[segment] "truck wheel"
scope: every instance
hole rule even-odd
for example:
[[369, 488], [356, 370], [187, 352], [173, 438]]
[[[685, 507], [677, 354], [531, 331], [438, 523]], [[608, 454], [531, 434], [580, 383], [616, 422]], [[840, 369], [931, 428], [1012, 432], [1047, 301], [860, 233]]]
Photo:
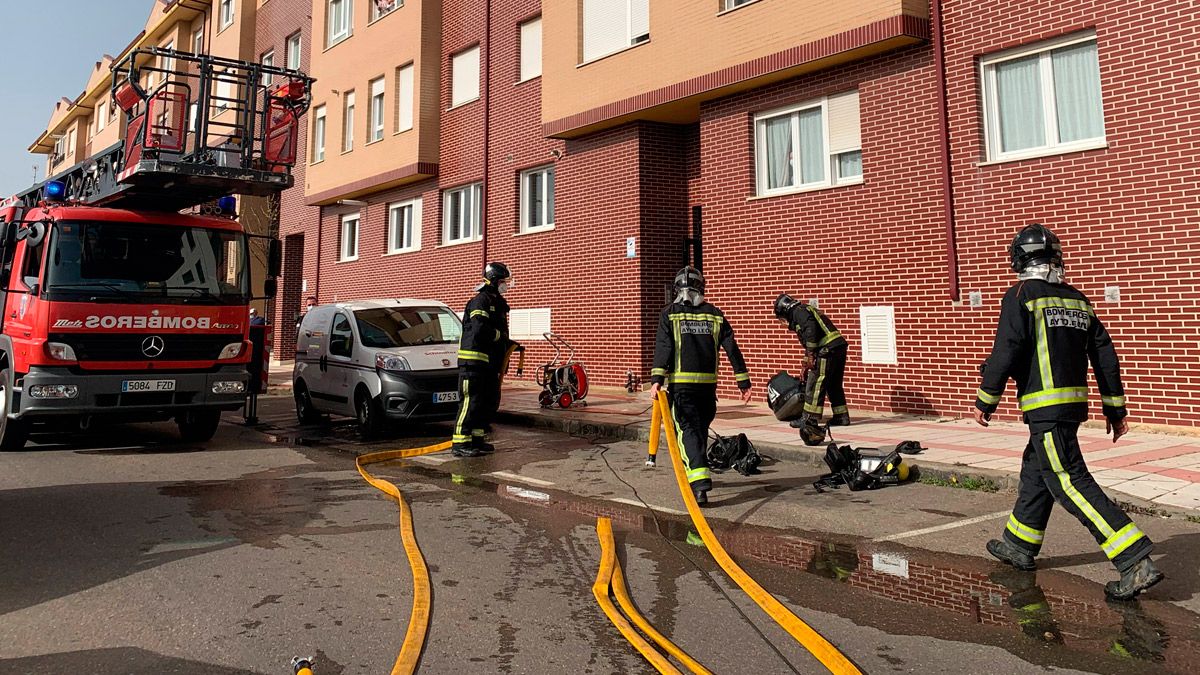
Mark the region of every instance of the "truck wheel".
[[182, 439], [187, 442], [204, 442], [210, 440], [215, 434], [220, 422], [220, 410], [196, 410], [177, 417], [176, 422]]
[[12, 399], [12, 378], [11, 371], [6, 368], [0, 371], [0, 451], [15, 451], [23, 449], [29, 434], [29, 426], [27, 420], [15, 420], [8, 417]]
[[320, 414], [315, 408], [310, 394], [306, 386], [302, 381], [298, 381], [294, 388], [294, 396], [296, 412], [298, 420], [301, 424], [310, 424], [319, 422], [321, 418]]
[[364, 389], [360, 389], [356, 394], [356, 411], [360, 436], [366, 440], [377, 438], [382, 431], [383, 423], [383, 417], [380, 405], [377, 399], [373, 397]]

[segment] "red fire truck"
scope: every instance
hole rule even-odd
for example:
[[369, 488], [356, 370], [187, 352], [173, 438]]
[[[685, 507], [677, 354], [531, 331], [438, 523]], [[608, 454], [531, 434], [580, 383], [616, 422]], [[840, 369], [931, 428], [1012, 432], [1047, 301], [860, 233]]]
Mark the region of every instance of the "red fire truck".
[[237, 195], [269, 197], [292, 185], [299, 119], [308, 107], [312, 79], [297, 71], [205, 55], [158, 49], [139, 49], [113, 67], [112, 101], [124, 112], [124, 140], [0, 204], [0, 450], [20, 449], [36, 423], [59, 430], [86, 429], [97, 419], [139, 421], [174, 419], [186, 441], [207, 441], [216, 431], [222, 411], [240, 408], [246, 398], [250, 350], [248, 308], [252, 298], [251, 264], [257, 250], [266, 277], [257, 281], [261, 297], [273, 297], [281, 259], [279, 240], [251, 237], [236, 218]]

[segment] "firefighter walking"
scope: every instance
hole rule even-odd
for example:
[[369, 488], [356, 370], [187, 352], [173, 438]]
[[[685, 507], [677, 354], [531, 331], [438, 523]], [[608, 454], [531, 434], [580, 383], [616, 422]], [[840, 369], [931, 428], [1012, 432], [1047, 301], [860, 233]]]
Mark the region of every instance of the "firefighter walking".
[[720, 310], [705, 300], [705, 281], [701, 273], [693, 267], [685, 267], [677, 273], [674, 283], [675, 301], [662, 311], [657, 332], [650, 391], [655, 398], [664, 384], [668, 384], [668, 398], [688, 481], [700, 505], [707, 505], [707, 492], [713, 487], [706, 456], [709, 428], [716, 415], [716, 389], [718, 378], [718, 349], [724, 350], [732, 366], [743, 402], [749, 402], [751, 394], [751, 380], [732, 329]]
[[1052, 508], [1056, 501], [1086, 526], [1120, 574], [1120, 580], [1106, 584], [1105, 594], [1112, 599], [1130, 599], [1163, 579], [1149, 557], [1153, 543], [1099, 487], [1087, 468], [1076, 436], [1079, 425], [1088, 418], [1088, 361], [1095, 372], [1108, 432], [1112, 433], [1114, 443], [1128, 432], [1127, 414], [1117, 355], [1113, 343], [1086, 296], [1065, 282], [1061, 246], [1057, 237], [1043, 225], [1035, 224], [1023, 228], [1010, 245], [1010, 262], [1020, 281], [1004, 295], [994, 347], [982, 370], [982, 379], [972, 415], [984, 427], [997, 407], [1009, 376], [1016, 381], [1019, 406], [1032, 435], [1023, 456], [1017, 501], [1001, 539], [987, 542], [987, 551], [999, 560], [1020, 570], [1032, 570], [1041, 547]]
[[787, 323], [789, 331], [794, 332], [805, 349], [803, 368], [806, 372], [804, 414], [793, 426], [817, 428], [823, 415], [825, 398], [828, 394], [833, 414], [828, 424], [835, 426], [848, 426], [850, 422], [843, 385], [848, 343], [828, 317], [816, 307], [802, 302], [783, 292], [774, 302], [774, 313], [777, 318]]
[[452, 454], [457, 457], [475, 457], [493, 452], [496, 448], [485, 439], [499, 406], [502, 376], [507, 358], [513, 348], [520, 348], [509, 339], [509, 306], [503, 295], [511, 284], [511, 275], [504, 263], [490, 262], [485, 266], [482, 283], [477, 289], [477, 294], [466, 306], [463, 317], [463, 330], [457, 355], [459, 367], [459, 390], [460, 402], [452, 439]]

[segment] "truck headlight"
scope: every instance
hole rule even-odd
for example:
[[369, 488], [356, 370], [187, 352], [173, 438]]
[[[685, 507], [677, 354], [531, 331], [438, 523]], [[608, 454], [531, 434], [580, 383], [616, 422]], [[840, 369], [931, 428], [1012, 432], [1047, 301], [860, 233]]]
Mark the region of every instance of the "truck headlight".
[[73, 399], [77, 397], [78, 393], [78, 386], [70, 384], [43, 384], [28, 386], [28, 393], [31, 398], [40, 399]]
[[404, 357], [396, 355], [382, 353], [378, 353], [376, 357], [376, 368], [387, 371], [407, 371], [412, 369], [409, 363]]
[[223, 348], [218, 357], [218, 360], [223, 360], [237, 358], [242, 352], [243, 346], [243, 342], [229, 343]]
[[245, 384], [241, 381], [217, 381], [212, 384], [211, 390], [213, 394], [240, 394], [245, 392]]
[[57, 342], [47, 342], [45, 345], [45, 350], [48, 356], [53, 359], [65, 361], [76, 361], [77, 357], [72, 347], [68, 344]]

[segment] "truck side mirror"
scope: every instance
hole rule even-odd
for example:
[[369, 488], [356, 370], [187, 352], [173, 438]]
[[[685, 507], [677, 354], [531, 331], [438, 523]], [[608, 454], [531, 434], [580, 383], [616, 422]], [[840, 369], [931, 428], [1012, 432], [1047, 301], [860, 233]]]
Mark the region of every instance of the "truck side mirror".
[[271, 239], [269, 244], [268, 265], [267, 276], [273, 278], [281, 275], [282, 265], [282, 244], [280, 240], [276, 239]]
[[273, 277], [269, 277], [264, 280], [263, 285], [263, 291], [266, 298], [271, 299], [275, 298], [277, 294], [277, 280]]

